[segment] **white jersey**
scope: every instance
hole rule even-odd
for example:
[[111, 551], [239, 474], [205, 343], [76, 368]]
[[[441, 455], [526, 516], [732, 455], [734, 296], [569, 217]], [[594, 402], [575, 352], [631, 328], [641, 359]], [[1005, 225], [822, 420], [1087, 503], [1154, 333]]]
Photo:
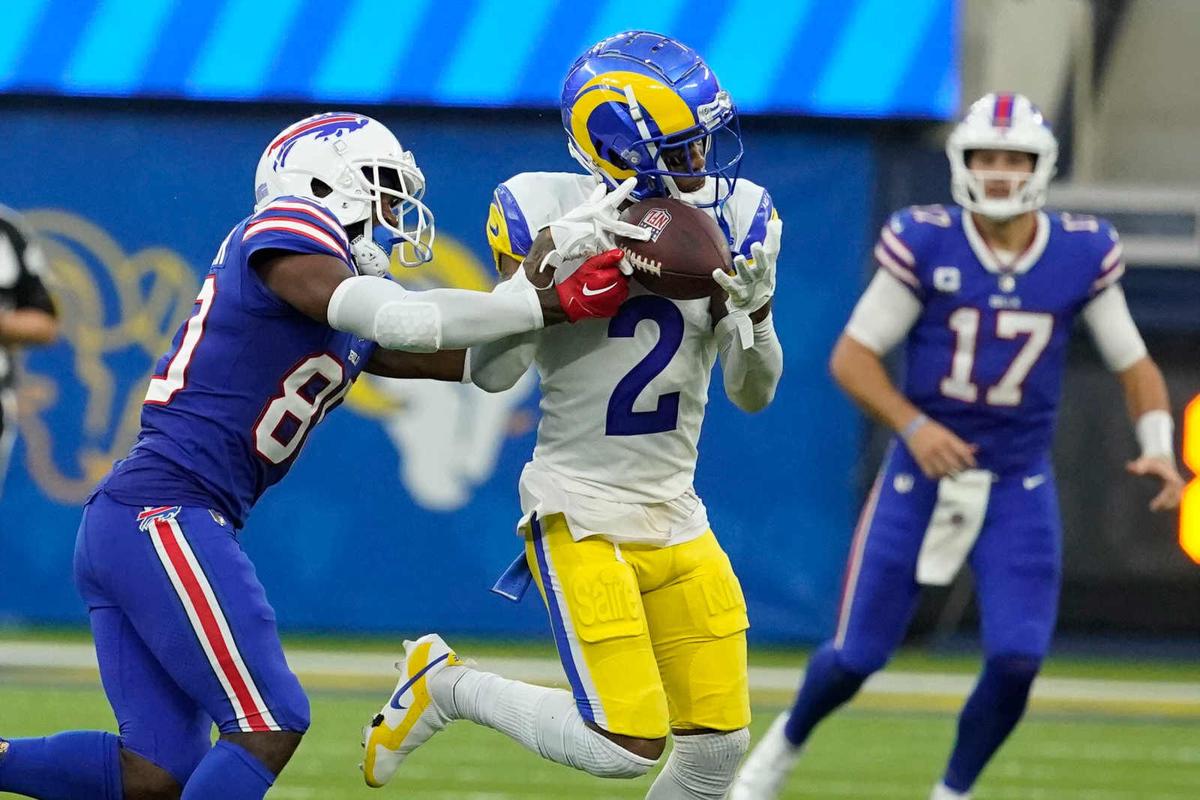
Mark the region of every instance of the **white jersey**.
[[[521, 478], [523, 512], [566, 513], [576, 538], [598, 534], [614, 540], [671, 544], [703, 534], [708, 528], [707, 513], [692, 487], [710, 379], [718, 348], [707, 299], [673, 301], [644, 291], [635, 281], [630, 284], [630, 297], [613, 320], [589, 320], [544, 329], [530, 336], [534, 343], [533, 359], [541, 378], [541, 415], [535, 451]], [[495, 253], [523, 259], [539, 230], [583, 202], [597, 184], [591, 176], [566, 173], [521, 173], [497, 188], [488, 222], [488, 234]], [[750, 243], [761, 241], [774, 210], [768, 192], [743, 178], [723, 208], [723, 223], [733, 252], [749, 255]], [[683, 199], [702, 203], [705, 190], [711, 194], [715, 182], [709, 179], [709, 187]]]

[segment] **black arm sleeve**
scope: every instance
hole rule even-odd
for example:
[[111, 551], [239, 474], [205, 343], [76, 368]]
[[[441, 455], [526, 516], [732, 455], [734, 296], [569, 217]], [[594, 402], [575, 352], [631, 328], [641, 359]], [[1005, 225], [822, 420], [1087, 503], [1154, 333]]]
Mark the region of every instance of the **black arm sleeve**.
[[57, 318], [57, 308], [42, 279], [24, 269], [16, 287], [17, 309], [37, 309]]
[[0, 216], [0, 235], [8, 239], [17, 257], [19, 274], [14, 293], [17, 309], [36, 309], [57, 317], [55, 304], [39, 274], [44, 260], [36, 243], [32, 242], [20, 225], [4, 216]]

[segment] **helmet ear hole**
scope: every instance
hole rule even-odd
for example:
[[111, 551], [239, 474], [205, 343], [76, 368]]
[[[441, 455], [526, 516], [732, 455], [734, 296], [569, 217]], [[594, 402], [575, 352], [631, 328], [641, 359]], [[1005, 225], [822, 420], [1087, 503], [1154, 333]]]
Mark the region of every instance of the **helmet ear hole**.
[[310, 186], [313, 195], [318, 198], [322, 198], [331, 194], [333, 190], [329, 185], [317, 178], [313, 178], [311, 181]]
[[610, 147], [605, 154], [606, 159], [612, 164], [618, 168], [624, 170], [632, 170], [632, 166], [615, 150]]

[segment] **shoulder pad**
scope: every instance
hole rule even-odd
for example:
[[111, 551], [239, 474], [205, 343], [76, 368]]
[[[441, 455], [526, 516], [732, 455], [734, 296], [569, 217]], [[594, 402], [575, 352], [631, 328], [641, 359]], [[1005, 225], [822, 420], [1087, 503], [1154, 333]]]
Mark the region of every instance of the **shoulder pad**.
[[[766, 226], [769, 221], [779, 216], [769, 191], [749, 181], [745, 181], [753, 191], [746, 193], [746, 205], [738, 209], [738, 229], [744, 232], [735, 252], [750, 259], [750, 249], [753, 244], [763, 242], [766, 235]], [[739, 179], [739, 187], [744, 182]]]
[[1052, 216], [1064, 235], [1070, 237], [1075, 241], [1084, 262], [1092, 277], [1090, 292], [1093, 296], [1119, 281], [1126, 269], [1120, 237], [1114, 226], [1106, 219], [1090, 215], [1061, 212]]
[[928, 253], [936, 239], [954, 229], [957, 222], [957, 209], [939, 205], [909, 207], [896, 212], [891, 216], [882, 228], [874, 250], [874, 256], [879, 265], [920, 296], [923, 292], [920, 275]]
[[498, 261], [500, 255], [507, 255], [519, 261], [524, 258], [540, 230], [586, 200], [596, 184], [593, 178], [584, 174], [556, 172], [525, 172], [514, 176], [504, 181], [495, 189], [489, 209], [486, 233], [491, 248]]
[[277, 249], [307, 254], [322, 254], [334, 256], [348, 264], [352, 263], [349, 243], [345, 230], [329, 210], [314, 201], [304, 198], [285, 196], [274, 200], [246, 220], [242, 236], [242, 242], [248, 255], [258, 250]]
[[532, 246], [533, 237], [524, 214], [506, 180], [495, 188], [489, 208], [486, 229], [486, 233], [489, 244], [498, 261], [500, 255], [507, 255], [519, 261], [523, 259]]

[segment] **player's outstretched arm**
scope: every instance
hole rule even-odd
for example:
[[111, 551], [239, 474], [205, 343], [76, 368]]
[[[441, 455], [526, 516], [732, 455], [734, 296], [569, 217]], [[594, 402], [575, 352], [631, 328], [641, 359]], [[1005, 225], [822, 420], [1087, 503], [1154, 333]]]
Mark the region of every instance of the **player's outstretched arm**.
[[415, 353], [379, 348], [374, 350], [364, 369], [368, 373], [385, 377], [403, 379], [425, 379], [452, 382], [461, 382], [465, 379], [467, 350], [447, 350], [434, 353]]
[[613, 316], [627, 292], [626, 278], [619, 271], [620, 252], [603, 254], [584, 262], [571, 276], [539, 291], [532, 286], [515, 293], [486, 293], [455, 289], [437, 289], [414, 293], [385, 278], [370, 276], [348, 276], [346, 264], [331, 256], [287, 254], [259, 262], [255, 265], [267, 286], [285, 302], [315, 320], [374, 341], [387, 348], [412, 352], [434, 352], [440, 349], [458, 349], [535, 329], [556, 321]]
[[328, 324], [327, 313], [330, 298], [338, 285], [351, 275], [347, 263], [332, 256], [317, 254], [302, 254], [275, 250], [256, 252], [251, 264], [269, 290], [293, 308], [312, 319], [323, 324]]

